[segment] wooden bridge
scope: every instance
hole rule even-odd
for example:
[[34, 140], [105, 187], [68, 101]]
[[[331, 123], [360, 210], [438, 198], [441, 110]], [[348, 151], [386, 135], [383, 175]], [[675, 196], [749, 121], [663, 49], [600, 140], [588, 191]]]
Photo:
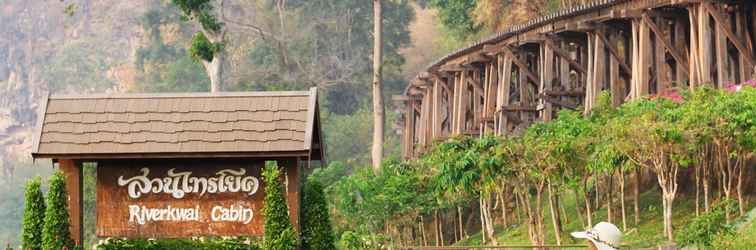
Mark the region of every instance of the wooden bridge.
[[533, 122], [551, 120], [559, 109], [580, 109], [586, 113], [594, 106], [598, 93], [605, 90], [612, 94], [612, 105], [618, 105], [641, 96], [661, 94], [676, 88], [689, 88], [705, 84], [721, 88], [729, 84], [750, 79], [754, 71], [754, 41], [756, 37], [756, 0], [725, 1], [703, 0], [602, 0], [587, 5], [565, 10], [512, 27], [501, 33], [450, 54], [433, 63], [412, 80], [402, 96], [394, 96], [394, 101], [403, 103], [401, 120], [402, 150], [404, 158], [412, 158], [425, 151], [433, 141], [459, 135], [477, 135], [488, 133], [499, 135], [517, 133]]

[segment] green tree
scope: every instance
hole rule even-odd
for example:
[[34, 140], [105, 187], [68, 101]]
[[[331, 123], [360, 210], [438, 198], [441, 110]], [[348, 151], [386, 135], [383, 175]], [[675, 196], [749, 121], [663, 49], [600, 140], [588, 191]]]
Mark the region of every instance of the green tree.
[[438, 9], [439, 13], [439, 18], [444, 27], [448, 30], [451, 35], [458, 39], [464, 39], [480, 30], [480, 26], [475, 23], [475, 21], [471, 15], [471, 11], [476, 8], [476, 0], [428, 0], [427, 2], [430, 7]]
[[[211, 92], [223, 91], [223, 76], [224, 44], [226, 41], [226, 30], [222, 22], [216, 17], [215, 8], [211, 0], [171, 0], [181, 11], [186, 19], [195, 20], [199, 25], [201, 31], [195, 34], [189, 51], [191, 56], [202, 63], [210, 79], [210, 88]], [[218, 8], [222, 14], [223, 9], [223, 3]]]
[[295, 249], [297, 245], [297, 240], [290, 220], [288, 207], [286, 202], [282, 184], [280, 179], [281, 175], [279, 168], [274, 162], [267, 162], [263, 172], [263, 176], [265, 185], [265, 192], [263, 212], [264, 220], [264, 226], [263, 249], [270, 250], [288, 250]]
[[45, 203], [42, 191], [41, 190], [41, 177], [36, 177], [27, 182], [25, 193], [25, 205], [22, 232], [22, 249], [31, 249], [36, 250], [41, 249], [42, 243], [42, 230], [44, 225]]
[[50, 177], [49, 182], [50, 187], [47, 196], [47, 202], [44, 219], [44, 223], [42, 235], [42, 249], [47, 250], [74, 249], [74, 243], [70, 233], [70, 219], [68, 211], [66, 185], [65, 175], [61, 172], [57, 171]]
[[332, 228], [326, 199], [323, 188], [319, 182], [315, 180], [309, 179], [306, 183], [304, 188], [302, 202], [303, 208], [302, 229], [302, 245], [303, 249], [324, 250], [335, 249], [335, 239]]

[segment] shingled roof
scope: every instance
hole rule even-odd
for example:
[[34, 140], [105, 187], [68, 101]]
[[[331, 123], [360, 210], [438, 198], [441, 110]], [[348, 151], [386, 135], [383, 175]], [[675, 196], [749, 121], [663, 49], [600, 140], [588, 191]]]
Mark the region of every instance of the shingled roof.
[[322, 159], [323, 154], [316, 88], [309, 91], [287, 92], [244, 92], [157, 94], [128, 94], [81, 96], [51, 96], [45, 101], [44, 114], [39, 122], [32, 156], [36, 158], [77, 159], [126, 158], [135, 156], [148, 157], [259, 156], [311, 156], [312, 161]]

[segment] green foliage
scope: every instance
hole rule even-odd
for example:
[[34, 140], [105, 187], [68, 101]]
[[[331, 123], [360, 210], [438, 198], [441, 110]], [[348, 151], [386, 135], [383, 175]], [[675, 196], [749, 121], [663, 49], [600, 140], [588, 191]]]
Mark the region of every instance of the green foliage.
[[725, 237], [734, 234], [735, 231], [732, 226], [727, 224], [726, 214], [726, 210], [735, 210], [735, 203], [731, 200], [725, 200], [714, 206], [710, 211], [706, 212], [695, 218], [676, 234], [676, 242], [683, 246], [688, 246], [711, 247], [716, 237]]
[[378, 250], [385, 249], [384, 247], [388, 241], [388, 237], [378, 234], [361, 233], [350, 231], [345, 231], [341, 236], [339, 243], [339, 249], [348, 250]]
[[182, 250], [186, 249], [207, 250], [258, 250], [262, 249], [248, 239], [243, 238], [221, 239], [210, 239], [195, 240], [183, 239], [159, 240], [149, 240], [139, 239], [135, 240], [117, 239], [109, 239], [103, 244], [97, 246], [97, 250], [164, 250]]
[[328, 250], [335, 249], [334, 241], [335, 241], [330, 219], [329, 212], [323, 188], [320, 183], [312, 179], [308, 179], [304, 187], [302, 202], [303, 211], [302, 226], [302, 248], [306, 250], [310, 249], [317, 250]]
[[185, 16], [185, 18], [191, 19], [196, 18], [198, 22], [199, 22], [203, 29], [210, 31], [217, 32], [221, 30], [223, 24], [218, 21], [216, 17], [212, 14], [213, 8], [210, 0], [171, 0], [175, 5], [179, 7], [179, 8]]
[[279, 168], [274, 162], [267, 162], [262, 175], [265, 183], [265, 192], [263, 212], [264, 220], [264, 226], [263, 249], [270, 250], [288, 250], [295, 249], [297, 245], [297, 241], [294, 230], [291, 224], [288, 207], [286, 202], [282, 184], [280, 179], [281, 175]]
[[423, 169], [393, 159], [384, 162], [381, 172], [377, 175], [368, 167], [357, 169], [355, 173], [348, 178], [344, 178], [331, 187], [335, 207], [339, 210], [339, 215], [333, 219], [343, 225], [350, 225], [351, 231], [374, 231], [381, 230], [383, 223], [389, 220], [400, 220], [414, 217], [406, 215], [417, 214], [427, 208], [429, 204], [435, 204], [429, 191], [428, 183], [421, 174]]
[[222, 50], [223, 46], [219, 43], [214, 43], [209, 40], [202, 32], [197, 32], [192, 40], [191, 46], [189, 49], [189, 53], [194, 59], [199, 60], [207, 61], [208, 62], [213, 60], [214, 54]]
[[42, 231], [44, 223], [45, 203], [42, 191], [41, 190], [41, 177], [36, 177], [27, 182], [25, 196], [25, 204], [22, 233], [22, 245], [23, 249], [32, 249], [36, 250], [41, 249], [42, 243]]
[[427, 0], [428, 6], [437, 9], [440, 20], [443, 25], [449, 32], [454, 37], [463, 39], [479, 31], [481, 27], [475, 23], [470, 13], [475, 8], [476, 0]]
[[[694, 166], [691, 159], [691, 144], [706, 143], [714, 138], [731, 138], [735, 150], [730, 155], [750, 155], [753, 151], [751, 144], [756, 107], [754, 89], [747, 87], [736, 93], [703, 89], [685, 93], [683, 102], [662, 98], [636, 100], [616, 108], [611, 105], [610, 96], [604, 93], [599, 98], [597, 107], [588, 115], [571, 111], [561, 111], [552, 122], [534, 124], [521, 133], [505, 138], [487, 137], [477, 138], [465, 137], [451, 138], [433, 145], [419, 159], [408, 161], [386, 160], [379, 175], [366, 168], [357, 168], [351, 176], [343, 178], [327, 188], [334, 201], [336, 227], [349, 233], [342, 234], [340, 245], [359, 245], [369, 232], [382, 231], [388, 222], [392, 227], [417, 225], [419, 216], [431, 216], [434, 211], [444, 212], [457, 206], [469, 208], [470, 202], [495, 192], [513, 192], [534, 199], [538, 187], [543, 188], [544, 182], [554, 187], [558, 195], [567, 187], [577, 191], [589, 192], [587, 183], [603, 181], [607, 173], [641, 167], [656, 171], [677, 172], [676, 168]], [[652, 214], [661, 214], [657, 201], [643, 206]], [[700, 120], [689, 119], [688, 113]], [[674, 215], [677, 222], [683, 220]]]
[[42, 235], [42, 249], [47, 250], [70, 249], [74, 249], [74, 243], [70, 233], [70, 217], [68, 211], [66, 185], [65, 175], [61, 172], [57, 171], [50, 177], [49, 182], [50, 188], [47, 195], [47, 201], [44, 219], [44, 223]]

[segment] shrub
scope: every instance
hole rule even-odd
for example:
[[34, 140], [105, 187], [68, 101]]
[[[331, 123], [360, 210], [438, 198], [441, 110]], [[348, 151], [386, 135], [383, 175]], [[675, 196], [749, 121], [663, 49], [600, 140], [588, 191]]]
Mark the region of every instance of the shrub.
[[309, 179], [305, 185], [304, 189], [302, 202], [303, 206], [302, 231], [302, 245], [303, 249], [307, 250], [311, 249], [316, 250], [326, 250], [335, 249], [334, 238], [323, 188], [317, 180]]
[[265, 185], [265, 193], [263, 210], [264, 222], [264, 226], [263, 249], [270, 250], [285, 250], [296, 249], [297, 241], [289, 216], [289, 212], [280, 178], [280, 171], [275, 164], [268, 164], [272, 162], [267, 162], [263, 174]]
[[62, 172], [56, 171], [49, 179], [50, 188], [47, 195], [47, 205], [44, 217], [44, 224], [42, 234], [42, 249], [47, 250], [74, 249], [74, 243], [70, 233], [70, 221], [67, 204], [67, 194], [66, 190], [65, 177]]
[[41, 177], [36, 177], [27, 182], [25, 193], [25, 205], [23, 217], [22, 234], [22, 249], [32, 249], [34, 250], [41, 249], [42, 245], [42, 234], [44, 222], [45, 206], [44, 196], [41, 190]]
[[734, 229], [726, 223], [726, 209], [734, 209], [734, 203], [730, 200], [725, 200], [714, 206], [710, 211], [706, 212], [695, 218], [690, 222], [681, 230], [677, 234], [676, 240], [679, 245], [688, 246], [711, 247], [716, 236], [724, 236], [734, 234]]
[[148, 240], [140, 239], [134, 240], [112, 239], [109, 240], [103, 244], [97, 246], [97, 250], [119, 250], [123, 249], [136, 250], [187, 250], [191, 249], [208, 250], [260, 250], [261, 248], [247, 239], [242, 238], [228, 239], [220, 239], [212, 238], [214, 239], [202, 240], [203, 241], [184, 239], [154, 240]]
[[388, 249], [387, 245], [389, 240], [385, 235], [380, 234], [362, 233], [350, 231], [345, 231], [341, 236], [339, 243], [340, 249], [349, 250], [375, 250]]

